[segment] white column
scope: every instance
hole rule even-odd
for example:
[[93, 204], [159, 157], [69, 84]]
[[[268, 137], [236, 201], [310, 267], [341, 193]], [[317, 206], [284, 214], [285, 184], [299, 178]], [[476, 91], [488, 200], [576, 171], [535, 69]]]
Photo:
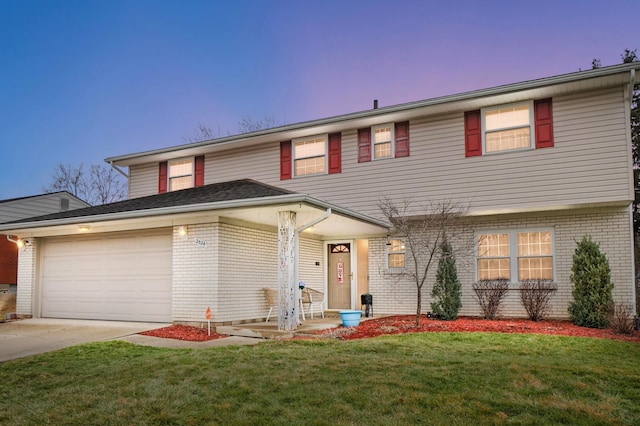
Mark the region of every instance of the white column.
[[298, 314], [298, 304], [296, 288], [296, 270], [295, 265], [297, 261], [295, 253], [295, 245], [296, 213], [291, 211], [278, 212], [278, 305], [278, 330], [291, 331], [296, 329], [299, 324]]
[[23, 247], [18, 249], [17, 293], [16, 312], [19, 317], [35, 317], [40, 315], [35, 312], [34, 305], [34, 298], [36, 286], [36, 264], [38, 253], [37, 242], [35, 238], [29, 238], [29, 243]]

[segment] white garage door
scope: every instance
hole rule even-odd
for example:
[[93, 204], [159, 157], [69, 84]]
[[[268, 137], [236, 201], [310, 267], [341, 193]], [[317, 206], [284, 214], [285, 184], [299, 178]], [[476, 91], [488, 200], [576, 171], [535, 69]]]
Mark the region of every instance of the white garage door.
[[170, 229], [159, 232], [139, 234], [107, 234], [77, 238], [54, 238], [46, 240], [43, 248], [42, 271], [42, 316], [56, 318], [91, 319], [160, 322], [171, 322], [172, 239]]

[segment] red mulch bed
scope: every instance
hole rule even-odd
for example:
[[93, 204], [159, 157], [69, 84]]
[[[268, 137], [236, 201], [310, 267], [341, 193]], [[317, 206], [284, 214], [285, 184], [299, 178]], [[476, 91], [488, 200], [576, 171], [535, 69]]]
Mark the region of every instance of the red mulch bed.
[[189, 326], [179, 325], [172, 325], [167, 327], [148, 331], [139, 334], [143, 335], [162, 338], [166, 338], [189, 341], [194, 341], [198, 342], [218, 339], [228, 337], [227, 335], [217, 334], [212, 330], [210, 335], [208, 335], [207, 329]]
[[640, 332], [636, 331], [630, 335], [619, 334], [610, 329], [594, 329], [577, 326], [567, 321], [550, 320], [537, 322], [523, 319], [512, 319], [486, 320], [477, 318], [461, 317], [454, 321], [443, 321], [422, 317], [420, 326], [416, 326], [414, 315], [402, 315], [376, 318], [372, 319], [363, 319], [358, 327], [340, 327], [319, 332], [321, 334], [327, 334], [336, 336], [344, 340], [367, 338], [383, 335], [406, 333], [427, 332], [487, 332], [540, 334], [602, 338], [640, 342]]
[[[363, 319], [358, 327], [339, 327], [320, 331], [315, 334], [335, 336], [343, 340], [359, 339], [394, 334], [424, 332], [491, 332], [575, 336], [621, 340], [640, 342], [640, 332], [636, 331], [629, 335], [619, 334], [610, 329], [594, 329], [577, 326], [567, 321], [550, 320], [537, 322], [521, 319], [486, 320], [477, 318], [461, 317], [454, 321], [443, 321], [422, 317], [420, 326], [415, 326], [415, 315], [398, 315], [368, 319]], [[212, 331], [211, 336], [207, 335], [207, 330], [196, 327], [176, 325], [166, 327], [141, 333], [140, 334], [149, 336], [190, 341], [205, 341], [223, 338], [229, 336], [218, 334]]]

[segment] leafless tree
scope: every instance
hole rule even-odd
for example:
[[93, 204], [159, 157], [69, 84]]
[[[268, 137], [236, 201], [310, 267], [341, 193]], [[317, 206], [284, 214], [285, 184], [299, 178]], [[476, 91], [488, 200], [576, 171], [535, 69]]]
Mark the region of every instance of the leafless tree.
[[119, 201], [126, 198], [126, 183], [122, 177], [113, 169], [105, 165], [91, 165], [87, 174], [82, 163], [78, 166], [66, 165], [59, 163], [55, 167], [51, 177], [52, 181], [49, 185], [43, 188], [45, 192], [49, 193], [61, 191], [66, 191], [92, 205], [99, 205]]
[[[249, 116], [245, 116], [238, 122], [237, 133], [238, 134], [248, 133], [260, 130], [267, 129], [283, 125], [285, 124], [280, 122], [273, 116], [265, 115], [262, 120], [255, 120]], [[218, 126], [215, 130], [201, 123], [199, 123], [192, 136], [187, 136], [182, 138], [186, 143], [191, 143], [214, 139], [232, 135], [233, 133], [228, 130], [224, 131]]]
[[468, 254], [474, 243], [473, 239], [466, 239], [462, 236], [465, 232], [462, 218], [468, 210], [468, 206], [448, 200], [430, 203], [423, 207], [414, 208], [410, 200], [406, 199], [398, 202], [386, 198], [378, 202], [378, 207], [386, 219], [392, 226], [391, 235], [404, 240], [406, 257], [405, 267], [400, 270], [390, 269], [384, 271], [384, 275], [392, 279], [402, 280], [407, 279], [415, 283], [417, 300], [416, 313], [416, 325], [420, 324], [422, 308], [422, 296], [423, 288], [431, 269], [437, 265], [442, 245], [447, 240], [452, 244], [452, 255], [457, 258]]

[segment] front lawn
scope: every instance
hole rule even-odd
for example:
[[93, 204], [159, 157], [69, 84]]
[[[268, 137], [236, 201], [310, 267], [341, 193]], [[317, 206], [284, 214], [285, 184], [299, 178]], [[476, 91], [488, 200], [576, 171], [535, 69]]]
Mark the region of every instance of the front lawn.
[[0, 424], [195, 424], [501, 424], [640, 424], [640, 343], [576, 337], [487, 333], [419, 333], [350, 341], [319, 340], [303, 341], [270, 341], [255, 346], [225, 347], [197, 350], [175, 350], [144, 347], [117, 341], [78, 346], [47, 354], [0, 364], [0, 381], [3, 385], [0, 401]]

